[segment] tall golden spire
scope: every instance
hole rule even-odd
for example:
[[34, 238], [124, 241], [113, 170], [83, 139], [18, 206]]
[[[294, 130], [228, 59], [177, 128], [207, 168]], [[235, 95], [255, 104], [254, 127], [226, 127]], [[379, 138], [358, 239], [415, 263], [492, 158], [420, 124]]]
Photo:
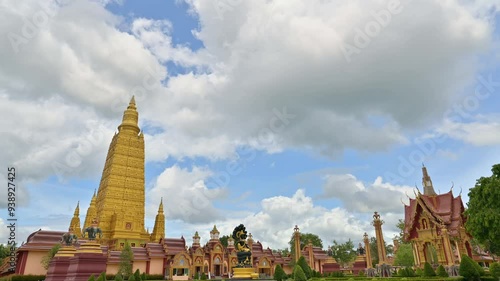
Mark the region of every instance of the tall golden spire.
[[78, 202], [74, 212], [74, 215], [72, 219], [71, 218], [70, 227], [68, 228], [73, 229], [74, 233], [77, 233], [77, 235], [81, 234], [82, 232], [80, 224], [79, 211], [79, 202]]
[[156, 215], [154, 228], [153, 229], [150, 240], [153, 242], [159, 242], [161, 238], [165, 238], [165, 217], [163, 209], [163, 205], [162, 198], [159, 206], [158, 213], [157, 215]]
[[120, 248], [122, 243], [128, 242], [137, 246], [144, 244], [150, 240], [150, 236], [146, 231], [144, 223], [145, 209], [145, 188], [144, 165], [145, 158], [144, 145], [144, 137], [138, 125], [138, 115], [134, 97], [132, 97], [127, 108], [124, 112], [121, 124], [118, 127], [118, 133], [114, 135], [110, 144], [99, 187], [96, 201], [97, 217], [100, 222], [99, 226], [103, 233], [102, 241], [113, 248]]
[[429, 175], [428, 174], [426, 167], [423, 165], [422, 166], [422, 171], [423, 175], [422, 180], [422, 184], [424, 188], [424, 195], [432, 196], [436, 196], [437, 195], [433, 187], [432, 181]]
[[138, 126], [138, 113], [136, 109], [135, 99], [133, 95], [132, 97], [127, 108], [124, 112], [121, 125], [120, 124], [118, 128], [119, 132], [126, 132], [132, 134], [138, 135], [140, 131], [140, 129]]
[[[91, 226], [92, 222], [92, 218], [93, 219], [97, 217], [96, 204], [96, 193], [95, 190], [92, 198], [88, 209], [87, 210], [86, 217], [84, 223], [83, 228], [87, 228], [87, 227]], [[75, 231], [75, 233], [79, 233], [77, 232]]]

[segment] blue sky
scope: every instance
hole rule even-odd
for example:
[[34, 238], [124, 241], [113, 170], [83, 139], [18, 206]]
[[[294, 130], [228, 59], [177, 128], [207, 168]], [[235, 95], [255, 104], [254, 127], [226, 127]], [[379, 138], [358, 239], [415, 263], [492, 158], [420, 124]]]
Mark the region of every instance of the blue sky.
[[[168, 237], [191, 236], [198, 230], [205, 242], [214, 223], [225, 234], [241, 222], [266, 246], [284, 249], [296, 223], [304, 231], [319, 234], [326, 244], [351, 238], [357, 242], [364, 232], [375, 235], [369, 219], [378, 210], [385, 221], [386, 239], [393, 237], [397, 220], [403, 217], [403, 203], [421, 184], [421, 165], [425, 162], [437, 191], [460, 193], [466, 203], [468, 191], [479, 177], [489, 175], [491, 166], [499, 161], [500, 99], [499, 57], [500, 21], [497, 1], [385, 1], [309, 1], [198, 1], [74, 1], [1, 3], [2, 33], [8, 39], [0, 44], [0, 109], [2, 129], [0, 163], [18, 169], [18, 241], [22, 241], [37, 228], [66, 230], [78, 200], [82, 222], [93, 192], [98, 187], [108, 145], [130, 97], [135, 94], [142, 128], [146, 136], [146, 226], [152, 228], [160, 196], [165, 200]], [[6, 224], [6, 200], [0, 202], [0, 224]], [[0, 231], [0, 242], [8, 233]]]

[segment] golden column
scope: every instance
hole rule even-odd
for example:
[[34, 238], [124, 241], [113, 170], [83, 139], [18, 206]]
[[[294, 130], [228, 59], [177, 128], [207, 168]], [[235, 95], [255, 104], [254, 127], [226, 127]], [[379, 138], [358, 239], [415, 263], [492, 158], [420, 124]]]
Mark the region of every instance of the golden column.
[[300, 242], [300, 232], [298, 226], [296, 225], [294, 229], [294, 245], [295, 249], [294, 250], [295, 262], [297, 262], [301, 255]]
[[308, 242], [308, 249], [309, 261], [309, 265], [311, 269], [315, 270], [314, 259], [313, 249], [313, 245], [310, 239]]
[[378, 212], [374, 212], [373, 219], [374, 219], [372, 223], [375, 228], [376, 236], [377, 247], [378, 251], [379, 263], [380, 265], [388, 263], [387, 262], [387, 257], [386, 253], [385, 244], [382, 232], [382, 227], [381, 227], [384, 222], [380, 219], [380, 214], [379, 216]]
[[371, 254], [370, 241], [367, 233], [365, 232], [363, 236], [363, 240], [365, 245], [365, 249], [366, 257], [367, 268], [372, 268], [372, 258]]

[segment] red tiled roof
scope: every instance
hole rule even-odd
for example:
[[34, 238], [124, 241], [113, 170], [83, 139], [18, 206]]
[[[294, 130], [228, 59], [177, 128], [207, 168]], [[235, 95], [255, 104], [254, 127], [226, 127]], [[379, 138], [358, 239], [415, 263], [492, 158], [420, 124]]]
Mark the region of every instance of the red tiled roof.
[[67, 232], [59, 231], [52, 231], [38, 230], [30, 235], [27, 239], [27, 243], [24, 244], [18, 248], [18, 251], [39, 250], [49, 250], [56, 244], [61, 243], [62, 235]]
[[415, 221], [419, 208], [424, 208], [430, 211], [436, 220], [443, 223], [451, 237], [452, 236], [456, 236], [460, 227], [465, 223], [466, 218], [463, 214], [465, 209], [460, 196], [454, 197], [451, 190], [449, 192], [434, 196], [420, 194], [414, 199], [410, 199], [410, 205], [405, 205], [405, 235], [409, 235], [412, 230], [419, 223]]

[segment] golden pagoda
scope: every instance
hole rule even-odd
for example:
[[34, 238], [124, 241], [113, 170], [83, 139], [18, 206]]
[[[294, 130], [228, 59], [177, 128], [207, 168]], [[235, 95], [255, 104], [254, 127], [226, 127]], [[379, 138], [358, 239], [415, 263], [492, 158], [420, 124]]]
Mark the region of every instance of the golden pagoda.
[[150, 239], [153, 242], [159, 242], [160, 240], [161, 239], [165, 237], [165, 217], [163, 209], [163, 203], [162, 198], [160, 204], [158, 211], [158, 214], [156, 215], [154, 228], [152, 233]]
[[122, 123], [118, 126], [118, 132], [113, 136], [106, 159], [95, 203], [99, 226], [103, 232], [102, 243], [107, 244], [112, 248], [122, 248], [126, 240], [133, 246], [143, 245], [150, 240], [150, 235], [146, 232], [144, 223], [145, 211], [145, 186], [144, 165], [145, 161], [144, 142], [144, 137], [138, 125], [138, 114], [133, 96], [123, 115]]
[[82, 232], [80, 224], [79, 211], [79, 202], [78, 202], [74, 212], [73, 218], [71, 220], [69, 229], [70, 229], [78, 235], [80, 235]]

